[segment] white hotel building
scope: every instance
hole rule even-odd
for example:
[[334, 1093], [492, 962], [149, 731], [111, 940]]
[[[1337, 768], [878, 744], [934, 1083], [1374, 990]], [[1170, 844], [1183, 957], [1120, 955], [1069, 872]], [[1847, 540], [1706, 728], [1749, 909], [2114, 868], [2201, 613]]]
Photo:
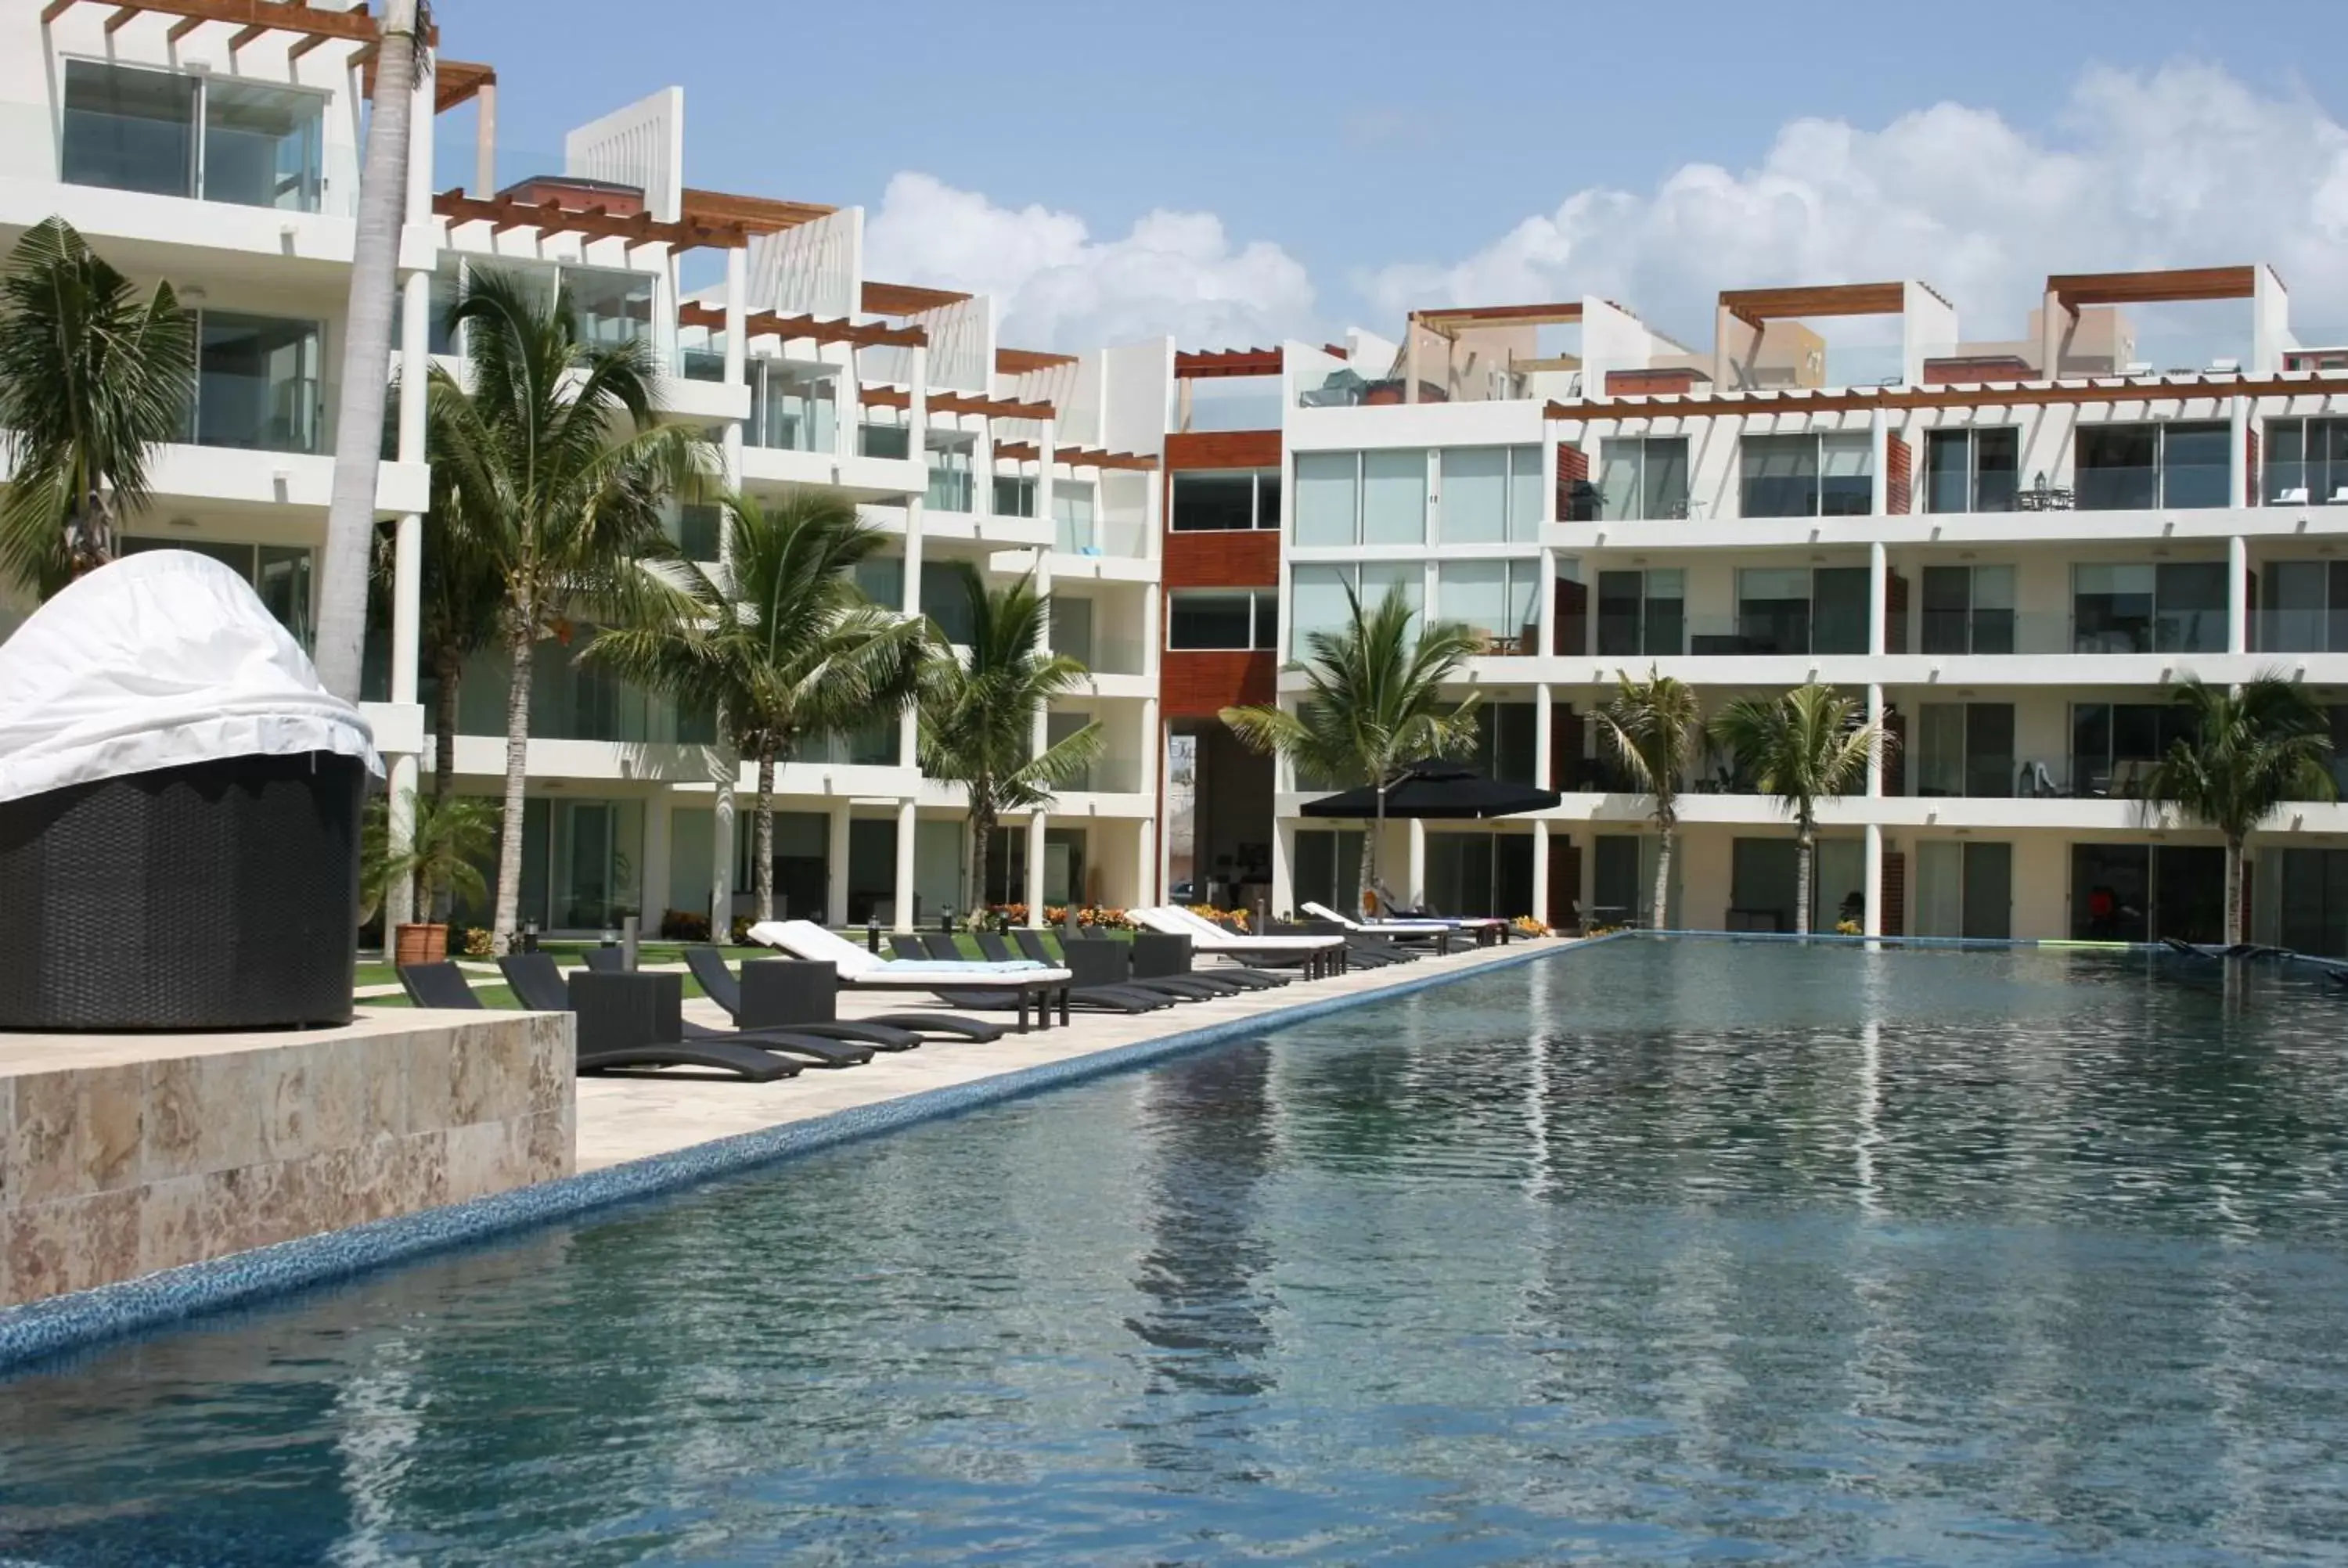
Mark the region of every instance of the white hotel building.
[[[2263, 266], [2049, 278], [2042, 305], [2002, 341], [1964, 340], [1954, 305], [1921, 282], [1724, 292], [1706, 347], [1683, 345], [1605, 300], [1420, 313], [1395, 340], [1179, 353], [1167, 339], [1061, 355], [999, 345], [988, 300], [864, 274], [860, 211], [686, 187], [684, 94], [673, 88], [582, 125], [540, 154], [498, 144], [495, 70], [443, 58], [419, 91], [404, 239], [396, 447], [378, 481], [378, 516], [401, 548], [386, 621], [370, 636], [371, 715], [402, 790], [430, 772], [437, 682], [419, 617], [423, 370], [462, 351], [436, 324], [469, 269], [490, 265], [567, 283], [589, 336], [651, 341], [666, 415], [709, 430], [729, 481], [757, 496], [807, 483], [844, 487], [902, 545], [864, 578], [878, 600], [953, 620], [939, 562], [968, 559], [998, 582], [1033, 570], [1055, 593], [1054, 641], [1095, 671], [1045, 732], [1104, 723], [1107, 756], [1049, 809], [1007, 829], [990, 897], [1120, 903], [1183, 896], [1285, 907], [1351, 896], [1357, 833], [1301, 815], [1306, 782], [1236, 747], [1214, 716], [1223, 704], [1299, 693], [1282, 661], [1342, 613], [1344, 586], [1400, 586], [1427, 612], [1482, 628], [1487, 767], [1565, 792], [1555, 811], [1489, 825], [1392, 825], [1383, 853], [1397, 884], [1460, 912], [1643, 918], [1653, 852], [1641, 797], [1611, 790], [1589, 717], [1621, 673], [1658, 669], [1696, 684], [1707, 704], [1818, 679], [1860, 695], [1905, 741], [1867, 791], [1827, 808], [1815, 923], [1937, 936], [2140, 938], [2215, 932], [2216, 839], [2143, 813], [2132, 792], [2165, 742], [2172, 689], [2277, 668], [2348, 708], [2348, 354], [2294, 338], [2282, 282]], [[42, 0], [0, 17], [0, 247], [54, 212], [142, 285], [168, 279], [201, 315], [201, 365], [188, 438], [165, 449], [130, 544], [203, 549], [242, 570], [291, 626], [308, 627], [327, 507], [371, 20], [280, 0]], [[747, 835], [718, 810], [719, 754], [665, 704], [560, 656], [537, 664], [522, 909], [549, 929], [597, 929], [622, 909], [741, 910]], [[959, 793], [921, 776], [904, 723], [829, 739], [780, 768], [777, 882], [792, 912], [902, 923], [968, 903]], [[1777, 812], [1709, 758], [1684, 800], [1673, 923], [1698, 927], [1791, 926], [1791, 835]], [[2313, 950], [2348, 952], [2348, 807], [2305, 803], [2254, 841], [2253, 934]], [[453, 765], [463, 791], [501, 787], [503, 682], [496, 657], [475, 658], [462, 681]], [[2186, 356], [2139, 348], [2131, 315], [2221, 314], [2230, 347]], [[434, 118], [468, 105], [479, 128], [460, 168], [434, 168]], [[675, 537], [696, 556], [716, 550], [714, 517], [681, 508]]]
[[[685, 188], [684, 93], [672, 88], [571, 130], [560, 150], [531, 155], [497, 146], [495, 70], [444, 58], [419, 88], [401, 256], [396, 448], [378, 480], [378, 516], [398, 543], [390, 614], [369, 636], [370, 716], [403, 793], [432, 770], [436, 678], [419, 631], [420, 517], [429, 501], [419, 392], [432, 360], [462, 363], [439, 323], [469, 270], [489, 265], [569, 285], [586, 336], [648, 339], [661, 365], [663, 416], [706, 428], [732, 485], [767, 498], [796, 484], [839, 487], [901, 544], [863, 575], [876, 600], [955, 621], [945, 561], [969, 560], [999, 583], [1032, 570], [1055, 595], [1053, 641], [1094, 672], [1047, 717], [1050, 733], [1100, 722], [1107, 754], [1051, 808], [1007, 828], [993, 895], [1129, 903], [1157, 880], [1155, 837], [1158, 463], [1173, 389], [1170, 340], [1063, 356], [999, 346], [989, 300], [865, 277], [860, 211]], [[168, 280], [200, 315], [201, 366], [191, 429], [155, 465], [153, 506], [127, 528], [128, 547], [197, 548], [243, 571], [291, 627], [307, 631], [324, 532], [373, 22], [362, 12], [253, 0], [41, 0], [0, 17], [0, 248], [56, 213], [144, 288]], [[550, 929], [599, 929], [623, 909], [746, 909], [747, 834], [718, 811], [719, 754], [669, 707], [568, 658], [541, 656], [533, 697], [522, 913]], [[960, 794], [921, 776], [907, 723], [827, 740], [778, 769], [778, 885], [792, 913], [900, 922], [966, 904]], [[491, 655], [472, 659], [461, 682], [455, 765], [460, 791], [492, 794], [502, 788], [504, 669]], [[434, 118], [472, 102], [479, 127], [469, 168], [434, 169]], [[715, 509], [681, 508], [675, 536], [698, 558], [717, 551]], [[0, 605], [0, 634], [31, 607]]]

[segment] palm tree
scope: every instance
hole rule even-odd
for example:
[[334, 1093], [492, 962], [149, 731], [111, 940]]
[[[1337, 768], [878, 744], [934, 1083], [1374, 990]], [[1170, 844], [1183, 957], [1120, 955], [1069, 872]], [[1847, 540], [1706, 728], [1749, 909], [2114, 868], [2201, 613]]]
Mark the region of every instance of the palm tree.
[[476, 902], [486, 896], [486, 885], [479, 866], [495, 840], [498, 820], [494, 806], [486, 798], [468, 796], [441, 801], [408, 799], [414, 821], [407, 845], [397, 847], [391, 843], [386, 795], [370, 800], [362, 833], [361, 922], [371, 917], [395, 882], [411, 879], [416, 918], [431, 923], [443, 897], [458, 894]]
[[488, 272], [477, 275], [450, 318], [467, 327], [470, 389], [436, 366], [428, 396], [435, 467], [446, 466], [451, 519], [502, 584], [496, 624], [510, 661], [504, 804], [496, 896], [495, 933], [499, 951], [509, 950], [517, 926], [532, 661], [538, 641], [567, 635], [575, 611], [612, 623], [637, 624], [699, 608], [664, 574], [641, 564], [674, 553], [661, 524], [664, 500], [700, 475], [705, 444], [691, 427], [655, 423], [651, 398], [655, 372], [649, 345], [641, 341], [592, 348], [578, 341], [568, 289], [545, 304], [516, 282]]
[[1310, 658], [1292, 667], [1306, 673], [1311, 692], [1293, 712], [1268, 704], [1225, 708], [1219, 717], [1243, 743], [1258, 752], [1286, 756], [1301, 770], [1341, 787], [1359, 783], [1377, 785], [1377, 815], [1364, 844], [1360, 885], [1365, 902], [1377, 885], [1377, 845], [1384, 828], [1385, 793], [1395, 771], [1407, 761], [1465, 750], [1474, 741], [1477, 694], [1451, 704], [1440, 690], [1483, 645], [1480, 636], [1459, 623], [1430, 623], [1413, 641], [1411, 609], [1399, 586], [1393, 586], [1373, 611], [1347, 587], [1348, 621], [1341, 630], [1309, 633]]
[[732, 546], [726, 565], [716, 573], [697, 563], [669, 568], [697, 610], [676, 620], [611, 628], [599, 632], [585, 657], [607, 664], [623, 677], [672, 696], [681, 708], [717, 718], [734, 752], [734, 772], [746, 758], [756, 760], [754, 899], [758, 920], [773, 917], [773, 795], [776, 764], [807, 737], [841, 732], [901, 710], [914, 693], [929, 643], [926, 622], [879, 608], [866, 600], [851, 576], [854, 566], [883, 548], [888, 537], [862, 522], [852, 501], [835, 491], [800, 488], [769, 507], [739, 494], [724, 498]]
[[[456, 518], [444, 467], [433, 470], [434, 505], [423, 517], [418, 599], [420, 658], [436, 678], [433, 729], [435, 753], [430, 797], [436, 803], [447, 800], [452, 790], [461, 684], [467, 662], [475, 654], [499, 644], [499, 621], [505, 583], [496, 563], [481, 555]], [[396, 585], [396, 531], [388, 526], [378, 532], [374, 566], [374, 589], [387, 622]]]
[[1865, 720], [1859, 704], [1831, 688], [1812, 682], [1772, 699], [1741, 698], [1731, 703], [1709, 725], [1713, 740], [1734, 756], [1738, 771], [1765, 793], [1773, 794], [1796, 825], [1797, 849], [1796, 932], [1808, 935], [1818, 804], [1838, 799], [1859, 784], [1894, 743], [1882, 725]]
[[[1042, 648], [1050, 600], [1035, 590], [1032, 575], [991, 591], [973, 567], [960, 561], [946, 569], [959, 576], [972, 617], [967, 660], [948, 647], [927, 661], [918, 699], [920, 764], [926, 776], [964, 787], [970, 815], [970, 894], [974, 910], [984, 907], [991, 835], [1003, 815], [1048, 804], [1055, 788], [1089, 766], [1105, 748], [1105, 732], [1095, 723], [1037, 752], [1034, 743], [1036, 722], [1053, 697], [1072, 689], [1087, 673], [1080, 662]], [[1031, 902], [1040, 907], [1041, 889], [1029, 889]]]
[[367, 589], [386, 384], [397, 299], [396, 271], [406, 212], [413, 88], [427, 26], [421, 0], [385, 0], [375, 67], [375, 86], [361, 173], [336, 429], [335, 461], [320, 582], [314, 665], [327, 690], [353, 702], [360, 696]]
[[1659, 845], [1651, 918], [1656, 928], [1669, 927], [1667, 903], [1680, 781], [1695, 759], [1701, 738], [1701, 706], [1693, 689], [1676, 678], [1661, 676], [1652, 669], [1648, 679], [1636, 682], [1622, 674], [1617, 694], [1598, 711], [1600, 732], [1611, 756], [1622, 767], [1636, 787], [1653, 799], [1652, 815], [1658, 828]]
[[2333, 750], [2328, 714], [2301, 686], [2277, 672], [2266, 671], [2233, 690], [2189, 679], [2174, 693], [2174, 702], [2192, 715], [2192, 732], [2176, 742], [2145, 778], [2141, 797], [2147, 812], [2166, 805], [2219, 832], [2225, 837], [2224, 940], [2229, 946], [2241, 941], [2241, 891], [2246, 837], [2289, 801], [2333, 801], [2338, 794], [2328, 764]]
[[95, 253], [63, 219], [50, 218], [29, 231], [14, 248], [0, 292], [0, 452], [13, 460], [13, 474], [0, 507], [0, 570], [44, 598], [113, 556], [118, 524], [146, 503], [152, 449], [181, 436], [196, 372], [193, 327], [167, 282], [141, 300], [129, 279]]

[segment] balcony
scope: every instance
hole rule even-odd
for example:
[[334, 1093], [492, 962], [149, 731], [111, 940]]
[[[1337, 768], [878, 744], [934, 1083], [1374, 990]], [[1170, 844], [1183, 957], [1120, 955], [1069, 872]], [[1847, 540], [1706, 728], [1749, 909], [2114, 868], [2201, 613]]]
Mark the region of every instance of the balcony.
[[197, 446], [298, 454], [317, 454], [324, 449], [324, 410], [321, 328], [314, 323], [206, 311], [198, 315], [199, 372], [189, 414], [189, 438]]
[[352, 149], [329, 146], [324, 133], [330, 96], [314, 89], [69, 58], [66, 63], [58, 178], [67, 184], [284, 211], [346, 216], [354, 212], [358, 183]]

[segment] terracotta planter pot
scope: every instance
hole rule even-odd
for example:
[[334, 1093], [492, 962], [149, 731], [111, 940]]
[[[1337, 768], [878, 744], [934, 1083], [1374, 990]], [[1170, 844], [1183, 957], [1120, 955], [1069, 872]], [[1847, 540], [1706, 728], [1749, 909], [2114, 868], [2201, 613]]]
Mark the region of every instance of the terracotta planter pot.
[[394, 952], [395, 963], [402, 965], [438, 962], [447, 958], [448, 927], [441, 924], [401, 924], [396, 927]]

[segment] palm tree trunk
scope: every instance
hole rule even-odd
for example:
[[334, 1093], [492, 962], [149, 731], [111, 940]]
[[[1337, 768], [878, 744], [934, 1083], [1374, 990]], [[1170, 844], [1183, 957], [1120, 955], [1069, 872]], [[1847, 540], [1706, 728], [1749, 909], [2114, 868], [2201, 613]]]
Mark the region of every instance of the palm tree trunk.
[[972, 833], [970, 903], [973, 918], [983, 912], [987, 902], [986, 893], [991, 838], [995, 818], [990, 797], [974, 787], [971, 792], [971, 825]]
[[1665, 826], [1660, 833], [1656, 871], [1651, 907], [1651, 929], [1669, 929], [1667, 904], [1673, 849], [1673, 832]]
[[1810, 914], [1813, 869], [1814, 830], [1807, 821], [1797, 828], [1797, 870], [1796, 930], [1797, 935], [1807, 936], [1810, 930]]
[[[406, 209], [414, 70], [421, 47], [417, 33], [418, 0], [386, 0], [376, 66], [376, 87], [361, 178], [336, 426], [335, 463], [320, 584], [315, 665], [320, 681], [334, 694], [354, 702], [359, 700], [370, 556], [375, 534], [375, 505], [397, 292], [396, 268]], [[505, 906], [513, 890], [500, 886], [499, 901]]]
[[453, 788], [456, 736], [458, 732], [462, 661], [451, 652], [437, 650], [434, 661], [438, 686], [436, 699], [434, 769], [431, 797], [436, 806], [447, 801]]
[[1365, 825], [1354, 914], [1358, 916], [1367, 913], [1377, 870], [1376, 845], [1376, 833]]
[[773, 856], [775, 754], [772, 745], [762, 744], [757, 755], [756, 789], [754, 806], [754, 850], [753, 886], [755, 918], [762, 922], [774, 919]]
[[2245, 846], [2243, 839], [2229, 836], [2226, 846], [2224, 897], [2223, 940], [2230, 947], [2243, 941], [2241, 909]]
[[494, 927], [496, 951], [511, 952], [518, 927], [520, 887], [521, 877], [531, 671], [534, 641], [530, 625], [526, 620], [510, 637], [511, 673], [508, 704], [505, 788]]

